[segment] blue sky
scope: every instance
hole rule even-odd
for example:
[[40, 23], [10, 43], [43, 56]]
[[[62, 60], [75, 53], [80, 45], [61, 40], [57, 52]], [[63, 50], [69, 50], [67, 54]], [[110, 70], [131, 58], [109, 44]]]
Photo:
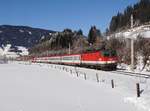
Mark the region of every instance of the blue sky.
[[92, 25], [96, 25], [103, 33], [108, 26], [112, 16], [118, 13], [118, 11], [123, 11], [128, 5], [132, 5], [137, 2], [139, 1], [137, 0], [0, 0], [0, 25], [8, 24], [9, 25], [22, 25], [34, 27], [39, 28], [49, 29], [52, 30], [61, 31], [66, 28], [70, 28], [74, 30], [82, 29], [85, 35], [86, 33], [86, 36], [89, 30]]

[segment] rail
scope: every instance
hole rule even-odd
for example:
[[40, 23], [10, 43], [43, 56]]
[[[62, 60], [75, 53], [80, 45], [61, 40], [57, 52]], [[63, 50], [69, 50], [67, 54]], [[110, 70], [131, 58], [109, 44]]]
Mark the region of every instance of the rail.
[[150, 75], [148, 74], [139, 73], [133, 72], [129, 72], [121, 70], [115, 70], [117, 71], [112, 71], [110, 72], [117, 74], [115, 73], [125, 75], [138, 77], [150, 79]]

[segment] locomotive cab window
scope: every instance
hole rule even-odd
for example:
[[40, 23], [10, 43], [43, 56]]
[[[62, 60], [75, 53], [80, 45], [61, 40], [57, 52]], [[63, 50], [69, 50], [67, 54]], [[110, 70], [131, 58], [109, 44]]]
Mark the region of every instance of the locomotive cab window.
[[117, 55], [116, 51], [114, 50], [104, 50], [106, 51], [102, 51], [102, 55], [105, 57], [113, 57]]
[[110, 56], [110, 52], [108, 51], [103, 51], [102, 54], [104, 57], [109, 57]]
[[111, 51], [111, 56], [116, 56], [117, 54], [115, 50]]

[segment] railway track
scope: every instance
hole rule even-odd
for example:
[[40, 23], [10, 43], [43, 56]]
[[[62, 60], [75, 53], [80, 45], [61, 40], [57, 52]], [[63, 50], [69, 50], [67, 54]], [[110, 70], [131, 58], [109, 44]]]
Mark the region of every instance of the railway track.
[[[129, 72], [119, 69], [115, 71], [109, 71], [115, 74], [120, 74], [120, 75], [127, 75], [127, 76], [141, 77], [142, 78], [150, 79], [150, 74], [144, 74], [144, 73], [135, 73], [135, 72]], [[83, 73], [84, 74], [84, 72], [80, 72], [80, 71], [75, 71], [79, 73]], [[95, 68], [90, 68], [90, 69], [95, 69]], [[89, 67], [88, 67], [89, 68]], [[97, 70], [97, 69], [96, 69]]]
[[145, 78], [150, 79], [150, 75], [149, 74], [137, 73], [133, 72], [129, 72], [121, 70], [117, 70], [115, 71], [110, 71], [113, 73], [118, 74], [131, 76]]

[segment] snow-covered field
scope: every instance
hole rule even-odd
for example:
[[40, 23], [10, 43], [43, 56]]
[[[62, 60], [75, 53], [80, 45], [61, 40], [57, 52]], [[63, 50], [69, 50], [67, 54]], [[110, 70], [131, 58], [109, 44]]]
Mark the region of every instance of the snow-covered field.
[[[9, 64], [0, 64], [0, 111], [150, 111], [150, 79], [142, 79], [135, 77], [130, 77], [128, 76], [115, 74], [111, 72], [99, 71], [94, 70], [90, 69], [80, 68], [68, 66], [64, 66], [48, 64], [35, 64], [12, 62], [7, 63]], [[141, 87], [142, 93], [140, 98], [136, 98], [136, 83], [139, 82]], [[113, 79], [115, 84], [115, 89], [111, 88], [111, 80]], [[96, 73], [99, 79], [99, 83], [97, 82]], [[86, 74], [86, 80], [84, 79]]]

